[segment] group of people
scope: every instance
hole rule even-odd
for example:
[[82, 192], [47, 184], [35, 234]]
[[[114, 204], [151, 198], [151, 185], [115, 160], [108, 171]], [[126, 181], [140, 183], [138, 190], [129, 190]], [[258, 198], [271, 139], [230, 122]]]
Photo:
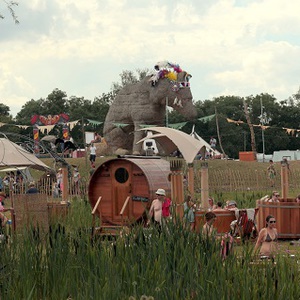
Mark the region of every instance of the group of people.
[[156, 227], [161, 231], [161, 227], [165, 225], [171, 218], [171, 207], [172, 203], [171, 199], [166, 197], [166, 192], [164, 189], [160, 188], [156, 190], [156, 198], [152, 201], [149, 213], [147, 224], [149, 225], [151, 221], [153, 222]]
[[[261, 200], [265, 201], [266, 202], [278, 203], [281, 202], [280, 195], [280, 193], [278, 191], [274, 190], [271, 195], [272, 196], [267, 195], [261, 198]], [[300, 194], [295, 198], [294, 202], [299, 203], [300, 203]]]
[[13, 171], [7, 172], [5, 176], [2, 179], [0, 176], [0, 189], [3, 190], [7, 188], [8, 189], [12, 189], [15, 193], [19, 193], [24, 182], [24, 178], [20, 170], [17, 170], [16, 173]]
[[[268, 215], [266, 219], [266, 226], [260, 230], [254, 249], [255, 254], [259, 254], [260, 258], [269, 258], [274, 256], [278, 248], [277, 242], [278, 236], [276, 225], [276, 220], [274, 216]], [[227, 201], [223, 209], [222, 202], [218, 202], [215, 206], [214, 201], [212, 197], [208, 198], [209, 206], [207, 213], [205, 215], [205, 223], [202, 229], [202, 233], [204, 237], [210, 237], [215, 236], [216, 230], [213, 226], [218, 215], [214, 212], [223, 211], [234, 211], [238, 210], [236, 201]], [[195, 207], [195, 203], [189, 195], [187, 200], [184, 204], [184, 217], [190, 229], [193, 230], [195, 229], [195, 218], [194, 213]], [[225, 235], [221, 237], [221, 241], [222, 249], [227, 249], [232, 247], [233, 239], [227, 232]], [[278, 201], [279, 193], [275, 191], [272, 196], [273, 201]], [[296, 199], [300, 204], [300, 195]], [[227, 246], [225, 245], [227, 242]], [[226, 256], [223, 252], [224, 256]]]
[[[267, 168], [267, 174], [270, 184], [271, 187], [275, 187], [275, 182], [277, 171], [276, 173], [275, 165], [273, 160], [269, 160], [269, 166]], [[290, 172], [290, 168], [288, 160], [285, 158], [283, 158], [282, 163], [284, 163], [286, 166], [288, 171]]]
[[[52, 192], [53, 197], [56, 198], [60, 197], [62, 194], [64, 190], [63, 173], [63, 172], [62, 168], [59, 168], [56, 174], [56, 180], [53, 185]], [[75, 195], [79, 195], [80, 193], [80, 189], [81, 175], [77, 166], [76, 165], [73, 169], [72, 180], [72, 190]]]
[[4, 200], [5, 200], [7, 196], [5, 192], [1, 190], [0, 191], [0, 235], [1, 233], [1, 229], [5, 226], [8, 221], [8, 220], [4, 213], [7, 210], [4, 207]]

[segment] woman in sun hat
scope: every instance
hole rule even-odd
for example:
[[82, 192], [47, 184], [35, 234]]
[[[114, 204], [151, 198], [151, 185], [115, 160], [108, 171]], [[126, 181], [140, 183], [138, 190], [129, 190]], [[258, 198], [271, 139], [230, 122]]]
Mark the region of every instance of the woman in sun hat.
[[152, 201], [151, 206], [149, 212], [149, 219], [147, 223], [149, 224], [151, 219], [153, 218], [154, 223], [159, 229], [160, 231], [162, 220], [162, 205], [165, 199], [166, 193], [164, 189], [160, 188], [156, 191], [156, 194], [157, 198]]

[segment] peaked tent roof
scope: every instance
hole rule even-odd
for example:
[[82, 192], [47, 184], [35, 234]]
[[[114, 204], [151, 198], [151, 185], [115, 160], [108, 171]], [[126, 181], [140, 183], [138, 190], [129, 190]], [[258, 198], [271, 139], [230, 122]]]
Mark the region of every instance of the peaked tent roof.
[[42, 170], [47, 170], [51, 169], [33, 154], [27, 151], [20, 146], [14, 143], [6, 138], [0, 138], [0, 167], [20, 167], [22, 166], [27, 167], [31, 167], [35, 169]]
[[[206, 146], [203, 142], [196, 139], [190, 135], [178, 130], [166, 127], [151, 127], [140, 130], [149, 130], [158, 132], [160, 134], [155, 134], [150, 137], [156, 139], [158, 143], [162, 146], [165, 151], [169, 154], [174, 151], [178, 148], [182, 154], [187, 163], [193, 163], [194, 160], [199, 151], [203, 152], [203, 149], [205, 153]], [[149, 137], [147, 137], [137, 142], [139, 143], [142, 142]]]

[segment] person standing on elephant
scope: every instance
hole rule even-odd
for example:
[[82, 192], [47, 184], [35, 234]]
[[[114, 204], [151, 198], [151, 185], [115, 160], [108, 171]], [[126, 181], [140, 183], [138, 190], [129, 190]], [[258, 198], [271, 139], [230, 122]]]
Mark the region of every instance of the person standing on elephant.
[[95, 147], [93, 143], [91, 143], [89, 150], [90, 151], [90, 155], [89, 159], [91, 163], [91, 167], [95, 162], [96, 158], [96, 148], [97, 150], [96, 145]]

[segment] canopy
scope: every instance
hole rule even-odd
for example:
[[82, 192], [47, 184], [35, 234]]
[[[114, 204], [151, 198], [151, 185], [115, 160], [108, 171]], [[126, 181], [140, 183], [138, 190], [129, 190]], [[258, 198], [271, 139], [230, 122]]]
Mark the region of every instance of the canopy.
[[[155, 134], [150, 137], [154, 139], [163, 147], [167, 155], [173, 152], [178, 148], [187, 163], [193, 163], [194, 160], [199, 151], [205, 154], [206, 148], [204, 143], [181, 131], [175, 129], [164, 127], [151, 127], [139, 130], [149, 130], [158, 132], [160, 134]], [[139, 143], [143, 142], [145, 139], [149, 139], [149, 137], [146, 137], [137, 142]]]
[[6, 138], [0, 138], [0, 167], [31, 167], [35, 169], [42, 170], [47, 170], [51, 169], [33, 154], [27, 151], [20, 146], [14, 143]]

